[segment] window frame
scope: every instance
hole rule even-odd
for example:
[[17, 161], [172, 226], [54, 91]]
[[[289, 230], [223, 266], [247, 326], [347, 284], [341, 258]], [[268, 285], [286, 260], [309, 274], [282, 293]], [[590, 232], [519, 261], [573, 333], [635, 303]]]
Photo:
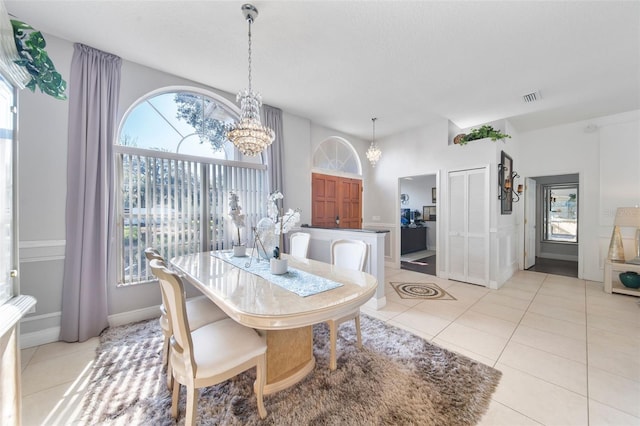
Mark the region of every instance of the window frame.
[[[126, 262], [125, 255], [125, 201], [123, 183], [125, 177], [123, 159], [127, 156], [132, 159], [137, 156], [138, 165], [143, 160], [148, 171], [150, 159], [162, 161], [162, 168], [167, 161], [171, 170], [175, 165], [188, 163], [198, 170], [193, 173], [185, 175], [192, 181], [197, 176], [197, 191], [200, 208], [196, 215], [198, 223], [191, 221], [191, 227], [180, 228], [186, 232], [196, 232], [200, 238], [195, 243], [202, 250], [208, 250], [212, 245], [212, 240], [220, 240], [212, 237], [210, 218], [215, 217], [213, 232], [217, 235], [228, 226], [226, 214], [227, 196], [229, 191], [239, 189], [229, 185], [254, 185], [246, 191], [247, 195], [242, 205], [246, 214], [258, 219], [266, 214], [266, 201], [268, 194], [268, 177], [265, 152], [255, 157], [245, 157], [227, 140], [225, 152], [232, 148], [234, 159], [223, 159], [171, 152], [131, 146], [119, 145], [120, 138], [130, 114], [140, 105], [160, 95], [184, 92], [203, 96], [214, 102], [220, 103], [227, 111], [232, 113], [234, 120], [239, 120], [239, 111], [237, 107], [218, 94], [198, 88], [182, 86], [171, 86], [152, 91], [136, 100], [127, 110], [120, 121], [117, 138], [113, 143], [114, 169], [113, 181], [115, 192], [115, 206], [113, 219], [116, 231], [115, 248], [116, 286], [128, 286], [155, 281], [147, 272], [146, 279], [132, 280], [131, 277], [141, 277], [143, 269], [128, 275], [125, 271]], [[150, 197], [145, 194], [145, 204], [137, 208], [141, 210], [150, 204], [157, 214], [158, 207]], [[145, 261], [139, 259], [139, 252], [144, 250], [136, 237], [136, 265]], [[245, 228], [246, 242], [250, 241], [253, 234], [249, 222]], [[161, 236], [164, 248], [171, 247], [173, 243], [164, 241], [165, 237]], [[181, 211], [174, 207], [172, 216], [182, 216]], [[212, 195], [218, 200], [216, 205], [208, 205]], [[226, 242], [234, 232], [228, 232], [221, 237]], [[166, 183], [168, 189], [175, 190], [177, 183]], [[167, 205], [177, 203], [177, 197], [170, 200]], [[185, 137], [175, 145], [177, 151]], [[142, 225], [137, 224], [137, 232], [141, 232]], [[219, 175], [220, 170], [231, 175]], [[255, 180], [247, 179], [251, 174]], [[169, 235], [176, 229], [168, 231]], [[131, 233], [133, 228], [128, 224]]]
[[[575, 245], [579, 244], [579, 229], [578, 225], [579, 221], [579, 184], [577, 183], [567, 182], [569, 183], [563, 183], [543, 184], [541, 189], [543, 202], [542, 219], [543, 226], [541, 231], [541, 243]], [[549, 214], [551, 207], [551, 194], [553, 190], [557, 190], [560, 189], [575, 189], [576, 199], [576, 205], [575, 220], [576, 226], [575, 237], [575, 241], [567, 241], [559, 239], [553, 239], [549, 238]]]

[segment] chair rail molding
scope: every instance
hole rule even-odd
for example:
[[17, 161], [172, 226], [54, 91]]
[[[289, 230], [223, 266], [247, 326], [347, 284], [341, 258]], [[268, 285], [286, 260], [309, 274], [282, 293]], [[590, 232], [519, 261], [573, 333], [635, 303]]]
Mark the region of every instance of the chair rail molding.
[[19, 241], [19, 257], [21, 263], [38, 262], [44, 261], [63, 260], [65, 255], [66, 240], [28, 240], [28, 241]]

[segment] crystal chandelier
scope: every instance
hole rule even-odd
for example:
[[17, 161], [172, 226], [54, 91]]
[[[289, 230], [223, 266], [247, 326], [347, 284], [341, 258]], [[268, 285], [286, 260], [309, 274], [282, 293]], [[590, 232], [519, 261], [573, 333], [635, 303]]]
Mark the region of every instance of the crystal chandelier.
[[249, 81], [248, 88], [241, 90], [237, 96], [236, 101], [240, 103], [240, 121], [229, 125], [225, 136], [236, 146], [243, 155], [254, 156], [266, 149], [274, 141], [275, 135], [273, 130], [261, 124], [260, 113], [260, 107], [262, 103], [260, 94], [252, 91], [251, 68], [251, 26], [253, 22], [258, 15], [258, 11], [252, 4], [243, 4], [242, 11], [249, 25], [248, 36], [248, 71]]
[[378, 118], [372, 118], [373, 126], [373, 135], [371, 144], [367, 150], [366, 155], [372, 166], [374, 168], [381, 157], [382, 153], [380, 149], [375, 142], [375, 122]]

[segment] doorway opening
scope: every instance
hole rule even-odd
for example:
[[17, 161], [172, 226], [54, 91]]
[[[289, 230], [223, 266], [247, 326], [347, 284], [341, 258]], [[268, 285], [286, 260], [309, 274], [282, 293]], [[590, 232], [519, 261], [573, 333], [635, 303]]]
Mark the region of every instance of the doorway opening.
[[400, 205], [399, 215], [400, 237], [400, 268], [430, 275], [437, 275], [437, 269], [436, 265], [437, 259], [437, 174], [427, 174], [425, 175], [404, 177], [399, 179]]
[[525, 228], [524, 269], [534, 271], [579, 278], [579, 213], [580, 199], [579, 174], [571, 174], [533, 177], [526, 180], [525, 208]]

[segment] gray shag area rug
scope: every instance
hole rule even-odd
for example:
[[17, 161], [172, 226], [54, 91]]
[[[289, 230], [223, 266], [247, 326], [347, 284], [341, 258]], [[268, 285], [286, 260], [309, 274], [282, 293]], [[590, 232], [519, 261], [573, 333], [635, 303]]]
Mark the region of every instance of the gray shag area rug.
[[[304, 380], [292, 387], [264, 397], [268, 417], [262, 421], [259, 417], [252, 385], [255, 378], [255, 369], [250, 370], [218, 385], [201, 389], [198, 404], [198, 424], [209, 425], [475, 425], [487, 409], [501, 375], [498, 370], [432, 344], [408, 332], [388, 325], [362, 313], [361, 322], [364, 349], [358, 349], [355, 344], [355, 329], [351, 320], [340, 327], [338, 345], [338, 369], [332, 372], [328, 368], [329, 340], [328, 327], [324, 324], [314, 325], [314, 352], [317, 366]], [[101, 335], [96, 359], [86, 393], [80, 423], [95, 425], [176, 425], [170, 415], [171, 400], [161, 365], [162, 336], [157, 319], [107, 329]], [[185, 391], [181, 391], [180, 412], [177, 424], [184, 425]]]

